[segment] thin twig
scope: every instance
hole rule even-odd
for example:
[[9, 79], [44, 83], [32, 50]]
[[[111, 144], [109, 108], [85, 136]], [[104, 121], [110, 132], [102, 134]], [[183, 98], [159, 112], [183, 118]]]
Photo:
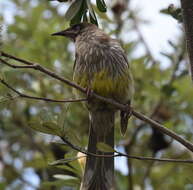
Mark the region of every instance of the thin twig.
[[11, 64], [4, 60], [0, 58], [0, 61], [4, 63], [4, 64], [8, 66], [16, 69], [16, 68], [20, 69], [24, 68], [25, 69], [29, 68], [30, 69], [35, 68], [35, 65], [26, 65], [28, 66], [24, 65], [15, 65]]
[[2, 79], [0, 79], [0, 82], [8, 88], [15, 92], [15, 93], [19, 95], [19, 97], [24, 98], [36, 100], [40, 100], [48, 102], [56, 102], [65, 103], [74, 102], [78, 102], [87, 101], [87, 99], [86, 98], [78, 99], [61, 100], [50, 99], [50, 98], [37, 97], [24, 94], [15, 89]]
[[105, 154], [97, 154], [89, 152], [86, 150], [73, 144], [64, 137], [60, 137], [64, 143], [69, 146], [73, 149], [79, 152], [81, 152], [85, 154], [86, 155], [97, 157], [107, 158], [112, 157], [119, 157], [123, 156], [128, 158], [131, 159], [143, 160], [152, 161], [168, 162], [183, 163], [191, 163], [192, 165], [193, 161], [193, 160], [185, 160], [175, 159], [159, 158], [145, 157], [139, 156], [135, 156], [129, 155], [119, 152], [115, 151], [115, 154], [103, 155]]
[[[192, 152], [193, 152], [193, 144], [190, 142], [181, 137], [172, 131], [164, 127], [164, 126], [157, 122], [138, 112], [134, 110], [132, 110], [132, 115], [139, 119], [150, 124], [151, 124], [151, 126], [157, 129], [163, 133], [173, 138], [182, 144], [188, 149]], [[1, 55], [5, 57], [13, 59], [28, 65], [34, 65], [33, 69], [41, 71], [41, 72], [50, 76], [66, 84], [75, 88], [84, 93], [88, 92], [87, 91], [87, 90], [72, 82], [66, 79], [47, 69], [38, 64], [27, 61], [2, 52], [1, 51]], [[100, 96], [93, 92], [91, 96], [97, 99], [115, 106], [118, 109], [126, 111], [129, 109], [128, 106], [121, 104], [112, 99]]]
[[118, 152], [118, 154], [114, 156], [116, 157], [120, 156], [124, 156], [131, 159], [143, 160], [150, 161], [155, 161], [166, 162], [185, 163], [189, 163], [193, 164], [193, 160], [183, 160], [175, 159], [159, 158], [146, 157], [136, 156], [132, 156]]

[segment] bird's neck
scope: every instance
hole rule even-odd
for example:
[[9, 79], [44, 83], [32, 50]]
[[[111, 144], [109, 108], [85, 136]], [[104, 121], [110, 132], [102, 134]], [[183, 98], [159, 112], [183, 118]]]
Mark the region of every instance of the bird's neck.
[[105, 49], [109, 47], [109, 43], [110, 39], [104, 32], [98, 29], [94, 31], [92, 31], [86, 32], [77, 37], [75, 42], [76, 52], [77, 54], [81, 54], [81, 55], [85, 56], [89, 54], [89, 56], [92, 56], [93, 53], [100, 52], [102, 48], [103, 50], [105, 47]]

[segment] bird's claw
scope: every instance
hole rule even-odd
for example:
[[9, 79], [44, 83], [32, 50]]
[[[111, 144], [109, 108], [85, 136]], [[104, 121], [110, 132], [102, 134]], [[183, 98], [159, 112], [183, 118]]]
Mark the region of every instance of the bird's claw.
[[131, 117], [132, 113], [132, 108], [130, 104], [131, 103], [127, 104], [126, 105], [126, 111], [125, 111], [128, 119]]
[[93, 90], [91, 88], [87, 87], [86, 88], [86, 94], [88, 101], [92, 98], [93, 94]]

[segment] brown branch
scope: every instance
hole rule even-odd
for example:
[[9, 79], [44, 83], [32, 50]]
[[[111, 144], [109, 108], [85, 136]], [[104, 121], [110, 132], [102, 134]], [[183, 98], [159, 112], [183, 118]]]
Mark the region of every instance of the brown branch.
[[193, 24], [192, 20], [193, 16], [193, 1], [191, 0], [181, 0], [181, 4], [182, 8], [183, 19], [185, 30], [186, 39], [187, 45], [188, 55], [189, 53], [190, 67], [192, 80], [193, 82]]
[[[193, 152], [193, 144], [190, 142], [181, 137], [172, 131], [166, 128], [162, 125], [157, 122], [138, 112], [134, 110], [132, 110], [132, 114], [137, 118], [141, 120], [150, 124], [151, 124], [151, 126], [157, 129], [163, 133], [171, 137], [176, 140], [182, 144], [188, 149]], [[48, 75], [66, 84], [75, 88], [84, 93], [88, 92], [87, 91], [87, 90], [72, 82], [66, 79], [47, 69], [38, 64], [27, 61], [2, 52], [1, 51], [1, 55], [5, 57], [10, 58], [23, 63], [27, 65], [33, 65], [32, 69], [38, 70], [43, 73]], [[112, 99], [107, 98], [100, 96], [93, 92], [91, 96], [97, 99], [115, 106], [118, 109], [126, 111], [128, 110], [128, 106], [121, 104], [120, 103], [115, 101]]]
[[11, 64], [4, 60], [0, 58], [0, 61], [4, 64], [12, 68], [16, 68], [14, 69], [18, 68], [19, 69], [26, 68], [24, 69], [30, 68], [31, 69], [36, 67], [34, 65], [30, 65], [24, 66], [26, 65], [19, 66], [21, 65], [15, 65]]
[[165, 162], [180, 163], [189, 163], [193, 164], [193, 160], [186, 160], [174, 159], [160, 158], [146, 157], [136, 156], [132, 156], [118, 152], [118, 154], [114, 156], [116, 157], [120, 156], [124, 156], [130, 159], [144, 160], [149, 161], [156, 161]]
[[73, 149], [79, 152], [83, 152], [82, 153], [90, 156], [99, 157], [109, 158], [110, 157], [118, 157], [122, 156], [126, 157], [130, 159], [135, 159], [139, 160], [154, 161], [167, 162], [184, 163], [189, 163], [193, 164], [193, 160], [187, 160], [175, 159], [159, 158], [146, 157], [138, 156], [133, 156], [129, 155], [119, 152], [115, 151], [116, 154], [102, 155], [104, 154], [97, 154], [89, 152], [86, 150], [82, 148], [75, 145], [74, 145], [64, 137], [60, 137], [64, 143], [69, 146]]
[[50, 98], [37, 97], [24, 94], [15, 89], [2, 79], [0, 79], [0, 82], [5, 86], [13, 91], [17, 94], [18, 94], [18, 97], [30, 99], [36, 100], [40, 100], [48, 102], [58, 102], [63, 103], [76, 102], [87, 101], [87, 99], [86, 98], [78, 99], [61, 100], [49, 99]]
[[132, 112], [134, 116], [141, 120], [150, 124], [151, 124], [151, 126], [165, 134], [171, 137], [176, 140], [182, 144], [187, 148], [193, 152], [193, 144], [190, 142], [184, 139], [183, 138], [176, 134], [172, 131], [164, 127], [164, 126], [153, 120], [140, 113], [133, 110]]

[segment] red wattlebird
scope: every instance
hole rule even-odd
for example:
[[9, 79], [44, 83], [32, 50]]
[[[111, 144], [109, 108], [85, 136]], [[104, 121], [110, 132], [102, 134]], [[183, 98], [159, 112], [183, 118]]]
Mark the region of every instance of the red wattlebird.
[[[88, 23], [82, 23], [73, 26], [63, 31], [52, 34], [55, 35], [59, 35], [67, 37], [71, 39], [75, 42], [76, 53], [74, 69], [74, 75], [73, 77], [74, 81], [82, 87], [89, 89], [102, 96], [113, 99], [121, 103], [126, 104], [130, 103], [133, 91], [133, 83], [129, 65], [124, 51], [118, 41], [111, 38], [96, 26]], [[93, 98], [90, 98], [87, 104], [87, 107], [89, 111], [90, 121], [90, 130], [88, 148], [88, 152], [96, 154], [114, 154], [112, 153], [106, 153], [102, 152], [97, 149], [97, 143], [102, 142], [114, 148], [114, 116], [117, 109], [113, 106]], [[107, 158], [103, 157], [87, 156], [87, 157], [83, 181], [81, 186], [81, 190], [114, 190], [114, 157]], [[124, 112], [121, 112], [121, 129], [122, 133], [125, 133], [127, 124], [128, 114]]]

